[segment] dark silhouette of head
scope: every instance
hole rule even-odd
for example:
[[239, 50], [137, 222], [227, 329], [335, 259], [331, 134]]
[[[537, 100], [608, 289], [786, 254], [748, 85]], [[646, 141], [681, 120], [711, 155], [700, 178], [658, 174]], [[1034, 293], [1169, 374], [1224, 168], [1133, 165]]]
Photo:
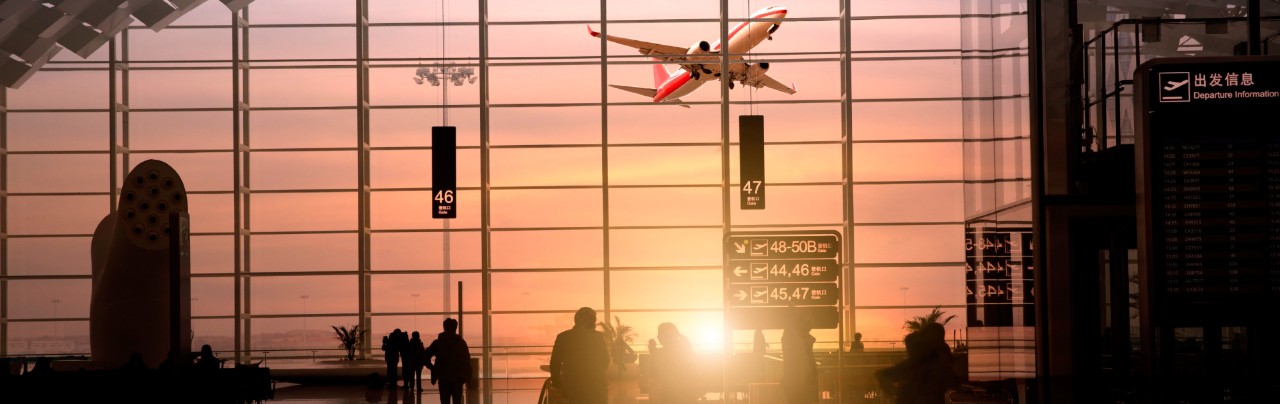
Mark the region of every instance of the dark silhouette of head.
[[596, 311], [588, 307], [581, 307], [575, 314], [574, 320], [575, 322], [575, 328], [594, 328], [596, 321]]
[[906, 347], [908, 359], [914, 359], [919, 360], [924, 359], [930, 351], [930, 345], [927, 340], [928, 339], [923, 331], [915, 331], [907, 335], [904, 339], [904, 344]]
[[456, 333], [458, 326], [458, 320], [451, 318], [446, 318], [443, 322], [443, 328], [446, 332], [451, 333]]
[[861, 341], [862, 337], [862, 335], [860, 332], [854, 334], [854, 340], [857, 341]]
[[411, 334], [412, 339], [419, 339], [420, 337], [420, 335], [418, 331], [413, 331]]
[[657, 337], [658, 341], [664, 346], [672, 346], [678, 342], [682, 337], [676, 326], [672, 323], [668, 322], [659, 323]]
[[205, 357], [209, 357], [213, 355], [212, 347], [208, 344], [204, 344], [201, 348], [200, 355]]
[[940, 341], [945, 342], [945, 338], [946, 334], [944, 326], [936, 322], [931, 322], [924, 325], [921, 330], [927, 338], [932, 342]]

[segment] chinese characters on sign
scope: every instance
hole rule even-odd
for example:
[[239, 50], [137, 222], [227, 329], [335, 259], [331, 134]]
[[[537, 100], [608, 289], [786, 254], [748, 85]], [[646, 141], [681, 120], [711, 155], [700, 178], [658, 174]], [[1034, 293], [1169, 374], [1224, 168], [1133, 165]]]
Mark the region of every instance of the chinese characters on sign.
[[731, 327], [735, 329], [784, 329], [790, 319], [800, 315], [808, 317], [813, 328], [837, 328], [839, 319], [838, 304], [842, 298], [840, 285], [842, 244], [839, 233], [819, 231], [789, 231], [785, 232], [737, 232], [729, 234], [725, 240], [725, 276], [727, 283], [726, 296]]
[[[1280, 293], [1280, 131], [1275, 130], [1275, 112], [1280, 109], [1280, 73], [1280, 58], [1247, 58], [1171, 59], [1146, 64], [1138, 76], [1143, 87], [1137, 144], [1140, 151], [1139, 171], [1144, 191], [1139, 216], [1145, 233], [1140, 247], [1146, 271], [1152, 275], [1152, 296], [1170, 315], [1190, 307], [1244, 308]], [[1188, 80], [1189, 94], [1176, 93], [1182, 80]]]
[[457, 218], [456, 188], [456, 128], [451, 126], [432, 127], [432, 218]]

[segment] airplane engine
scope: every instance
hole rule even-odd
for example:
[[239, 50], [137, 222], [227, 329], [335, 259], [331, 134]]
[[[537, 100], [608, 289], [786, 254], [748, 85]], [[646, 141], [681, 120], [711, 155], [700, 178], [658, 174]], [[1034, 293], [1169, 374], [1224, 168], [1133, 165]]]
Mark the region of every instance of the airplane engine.
[[759, 62], [761, 63], [751, 64], [747, 66], [746, 72], [746, 76], [750, 79], [755, 79], [762, 76], [766, 73], [769, 68], [769, 62]]
[[691, 55], [696, 54], [702, 54], [709, 53], [710, 49], [710, 44], [706, 41], [700, 41], [691, 45], [687, 53]]

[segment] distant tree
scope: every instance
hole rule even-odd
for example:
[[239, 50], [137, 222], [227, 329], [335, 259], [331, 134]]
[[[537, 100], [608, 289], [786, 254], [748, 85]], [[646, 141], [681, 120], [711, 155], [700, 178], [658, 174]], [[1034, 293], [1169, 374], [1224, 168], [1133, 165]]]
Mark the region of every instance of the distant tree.
[[340, 342], [340, 347], [346, 350], [346, 354], [347, 360], [354, 360], [355, 351], [362, 341], [367, 331], [362, 329], [360, 325], [355, 325], [350, 328], [346, 326], [331, 326], [335, 333], [334, 338]]
[[908, 320], [905, 325], [909, 332], [913, 332], [923, 330], [924, 326], [930, 323], [938, 323], [942, 325], [946, 325], [950, 321], [956, 317], [956, 315], [951, 315], [944, 318], [942, 317], [945, 313], [940, 310], [940, 306], [936, 306], [930, 313], [922, 316], [917, 316], [911, 320]]

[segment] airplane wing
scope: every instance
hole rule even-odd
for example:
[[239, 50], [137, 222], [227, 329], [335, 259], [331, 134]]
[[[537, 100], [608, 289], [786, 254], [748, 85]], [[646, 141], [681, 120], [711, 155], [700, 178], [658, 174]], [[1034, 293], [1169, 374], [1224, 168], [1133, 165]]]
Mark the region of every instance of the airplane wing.
[[657, 92], [656, 89], [652, 89], [635, 87], [619, 85], [609, 84], [609, 86], [618, 89], [630, 92], [651, 98], [655, 96]]
[[766, 87], [788, 94], [794, 94], [797, 92], [794, 87], [794, 85], [788, 86], [772, 78], [766, 74], [750, 80], [743, 83], [757, 88]]
[[[588, 30], [591, 36], [605, 39], [605, 40], [637, 49], [641, 54], [648, 55], [655, 55], [655, 57], [665, 62], [671, 62], [685, 60], [686, 48], [660, 44], [609, 35], [605, 35], [593, 30], [588, 26]], [[658, 55], [669, 55], [667, 56], [656, 56]]]

